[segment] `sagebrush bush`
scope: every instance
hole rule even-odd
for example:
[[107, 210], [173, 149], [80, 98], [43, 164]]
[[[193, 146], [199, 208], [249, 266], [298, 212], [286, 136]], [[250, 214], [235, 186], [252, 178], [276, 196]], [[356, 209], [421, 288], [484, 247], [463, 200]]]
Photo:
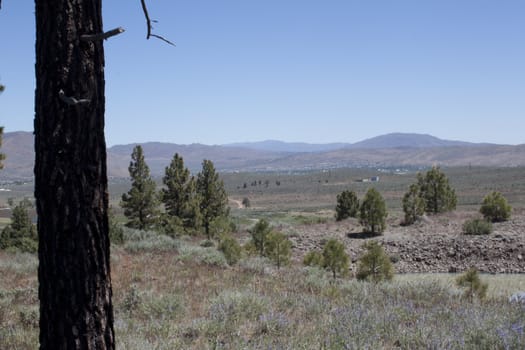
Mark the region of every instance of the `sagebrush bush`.
[[212, 248], [206, 248], [198, 246], [194, 246], [189, 244], [181, 244], [179, 250], [179, 259], [182, 261], [192, 261], [198, 263], [212, 266], [225, 267], [229, 265], [223, 253], [216, 249]]
[[484, 197], [482, 205], [480, 211], [486, 220], [493, 222], [502, 222], [508, 220], [510, 217], [512, 208], [507, 202], [506, 198], [499, 192], [495, 191]]
[[257, 319], [262, 314], [269, 309], [269, 303], [267, 299], [257, 294], [247, 291], [227, 290], [222, 292], [210, 302], [208, 313], [210, 318], [222, 322], [241, 322], [245, 320]]
[[242, 253], [242, 249], [240, 245], [235, 238], [228, 236], [222, 238], [218, 248], [224, 255], [225, 258], [229, 265], [233, 265], [237, 263], [241, 259]]
[[202, 247], [206, 248], [213, 247], [215, 246], [215, 242], [214, 244], [213, 240], [206, 239], [206, 240], [201, 241], [199, 245]]
[[255, 256], [240, 260], [238, 265], [242, 269], [250, 273], [255, 274], [263, 275], [271, 271], [271, 263], [268, 258]]
[[[37, 272], [38, 266], [38, 257], [34, 254], [16, 252], [18, 253], [10, 254], [8, 259], [0, 259], [0, 270], [12, 272], [16, 274], [33, 273]], [[1, 291], [0, 294], [1, 297]]]
[[177, 294], [170, 294], [158, 296], [152, 293], [141, 294], [140, 312], [142, 317], [153, 320], [174, 320], [183, 316], [185, 311], [183, 300], [181, 296]]
[[172, 251], [177, 250], [180, 244], [177, 240], [167, 236], [158, 234], [154, 232], [150, 231], [134, 230], [136, 229], [124, 228], [124, 235], [126, 242], [124, 246], [126, 250], [132, 252], [159, 251]]
[[491, 222], [478, 218], [465, 221], [462, 227], [463, 233], [469, 235], [486, 235], [491, 233], [493, 228]]

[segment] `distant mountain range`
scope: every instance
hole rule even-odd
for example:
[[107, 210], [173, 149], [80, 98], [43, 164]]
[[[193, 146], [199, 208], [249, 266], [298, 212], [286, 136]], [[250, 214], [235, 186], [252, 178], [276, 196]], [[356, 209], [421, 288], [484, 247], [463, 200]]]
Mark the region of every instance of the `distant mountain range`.
[[300, 143], [292, 143], [274, 140], [267, 140], [259, 142], [234, 143], [222, 145], [228, 147], [235, 147], [274, 152], [302, 153], [323, 152], [344, 149], [372, 149], [395, 148], [426, 148], [456, 146], [481, 146], [489, 144], [472, 143], [460, 141], [443, 140], [433, 136], [425, 134], [403, 133], [392, 133], [384, 135], [378, 136], [355, 143], [332, 143], [322, 144]]
[[[182, 145], [168, 143], [150, 142], [142, 144], [147, 162], [154, 176], [161, 176], [176, 152], [182, 155], [186, 164], [194, 173], [199, 170], [203, 159], [211, 159], [220, 171], [277, 171], [319, 169], [342, 167], [385, 167], [408, 166], [429, 166], [435, 164], [446, 166], [480, 165], [485, 166], [525, 166], [525, 145], [516, 146], [443, 140], [430, 135], [403, 133], [393, 133], [364, 140], [353, 144], [347, 143], [314, 144], [304, 143], [291, 143], [270, 140], [261, 142], [239, 143], [212, 146], [200, 144]], [[28, 179], [33, 177], [34, 148], [32, 132], [12, 132], [4, 134], [1, 151], [7, 155], [4, 169], [0, 171], [0, 180]], [[113, 146], [108, 149], [108, 175], [115, 177], [127, 177], [131, 152], [135, 144]]]

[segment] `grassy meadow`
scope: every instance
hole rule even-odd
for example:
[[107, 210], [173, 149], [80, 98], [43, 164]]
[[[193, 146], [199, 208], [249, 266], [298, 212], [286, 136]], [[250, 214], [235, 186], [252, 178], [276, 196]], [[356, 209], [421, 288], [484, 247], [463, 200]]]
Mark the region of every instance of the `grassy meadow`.
[[[334, 280], [325, 271], [297, 266], [277, 270], [269, 261], [259, 258], [244, 258], [237, 266], [229, 267], [214, 247], [204, 248], [189, 240], [159, 239], [146, 235], [139, 241], [130, 241], [123, 247], [113, 247], [112, 267], [117, 345], [119, 349], [433, 349], [522, 349], [525, 343], [525, 309], [523, 305], [508, 302], [508, 294], [524, 287], [525, 277], [521, 275], [503, 276], [483, 275], [482, 279], [490, 284], [489, 296], [484, 302], [465, 300], [455, 285], [453, 275], [398, 275], [392, 283], [376, 284], [347, 279]], [[37, 263], [36, 256], [0, 253], [0, 336], [2, 349], [36, 349], [38, 342]]]
[[[150, 232], [125, 229], [126, 242], [120, 246], [113, 245], [111, 255], [117, 349], [521, 349], [525, 348], [525, 304], [509, 302], [509, 295], [525, 289], [525, 275], [481, 275], [481, 279], [489, 285], [486, 300], [464, 299], [462, 290], [455, 286], [455, 274], [414, 274], [396, 275], [390, 283], [359, 282], [350, 277], [333, 279], [330, 273], [313, 267], [304, 267], [296, 261], [280, 270], [266, 258], [244, 255], [236, 265], [230, 266], [215, 246], [204, 247], [202, 236], [169, 237]], [[268, 218], [272, 225], [291, 228], [332, 221], [336, 195], [345, 189], [355, 190], [360, 198], [370, 186], [376, 187], [386, 199], [392, 216], [401, 215], [401, 199], [409, 184], [415, 181], [416, 172], [392, 169], [383, 171], [338, 169], [329, 171], [288, 174], [223, 174], [238, 231], [234, 235], [242, 243], [250, 238], [246, 230], [259, 218]], [[0, 349], [34, 349], [38, 347], [38, 307], [37, 256], [0, 251]], [[444, 169], [458, 195], [458, 205], [461, 210], [477, 211], [484, 195], [493, 190], [501, 191], [515, 208], [525, 208], [525, 168], [465, 168]], [[115, 181], [110, 184], [110, 200], [120, 221], [124, 220], [118, 206], [120, 195], [128, 189], [129, 182]], [[10, 196], [21, 198], [32, 195], [32, 185], [10, 185], [12, 192], [0, 192], [0, 207]], [[8, 224], [7, 211], [0, 211], [0, 226]], [[378, 175], [380, 182], [356, 182]], [[238, 205], [246, 197], [250, 199], [250, 209]]]

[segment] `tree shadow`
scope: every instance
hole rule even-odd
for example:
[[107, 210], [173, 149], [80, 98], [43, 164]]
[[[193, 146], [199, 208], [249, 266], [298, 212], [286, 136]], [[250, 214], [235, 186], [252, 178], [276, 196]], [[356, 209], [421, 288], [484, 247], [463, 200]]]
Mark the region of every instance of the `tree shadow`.
[[355, 239], [367, 239], [381, 236], [383, 234], [379, 233], [375, 233], [362, 231], [363, 232], [349, 232], [347, 235], [348, 238]]

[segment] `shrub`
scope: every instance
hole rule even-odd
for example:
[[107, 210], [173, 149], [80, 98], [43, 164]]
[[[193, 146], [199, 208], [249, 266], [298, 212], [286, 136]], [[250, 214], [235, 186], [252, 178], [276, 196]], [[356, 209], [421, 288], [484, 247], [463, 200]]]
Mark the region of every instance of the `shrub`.
[[359, 260], [357, 275], [357, 280], [368, 280], [376, 283], [385, 280], [391, 280], [394, 274], [393, 267], [390, 259], [382, 247], [377, 241], [371, 241], [364, 244], [363, 246], [366, 250], [366, 252]]
[[486, 220], [493, 222], [502, 222], [508, 220], [510, 217], [512, 208], [507, 202], [506, 198], [499, 192], [495, 191], [484, 197], [482, 205], [480, 211]]
[[238, 242], [232, 237], [228, 235], [222, 239], [220, 243], [218, 248], [224, 255], [228, 264], [233, 265], [237, 263], [241, 259], [242, 249]]
[[124, 231], [125, 249], [131, 252], [148, 251], [166, 251], [177, 250], [179, 247], [179, 242], [168, 236], [158, 234], [153, 231], [148, 231], [135, 229], [124, 227], [123, 230]]
[[142, 300], [142, 298], [138, 290], [136, 285], [131, 285], [129, 289], [127, 291], [123, 301], [122, 302], [121, 308], [126, 312], [130, 314], [130, 315], [137, 311], [141, 304]]
[[319, 252], [315, 251], [311, 251], [307, 253], [303, 259], [303, 264], [306, 266], [314, 266], [323, 267], [324, 264], [323, 259], [323, 255]]
[[258, 251], [253, 240], [251, 240], [247, 242], [242, 247], [246, 254], [246, 255], [251, 256], [253, 256], [258, 255]]
[[211, 248], [203, 248], [203, 247], [186, 244], [182, 244], [179, 249], [179, 259], [182, 261], [190, 261], [201, 264], [212, 266], [222, 267], [226, 267], [228, 263], [223, 253], [215, 249]]
[[214, 247], [215, 245], [215, 244], [212, 240], [206, 239], [204, 240], [199, 243], [200, 246], [205, 248]]
[[249, 208], [251, 205], [250, 201], [248, 197], [244, 197], [242, 201], [242, 204], [245, 208]]
[[223, 323], [234, 323], [232, 324], [242, 323], [246, 321], [259, 318], [264, 312], [268, 310], [268, 301], [263, 297], [248, 291], [234, 291], [226, 290], [221, 292], [218, 296], [211, 300], [208, 312], [208, 317], [209, 319]]
[[478, 272], [475, 268], [471, 268], [463, 274], [459, 276], [456, 280], [456, 284], [460, 287], [466, 288], [464, 293], [464, 297], [472, 301], [475, 295], [482, 301], [486, 296], [488, 285], [487, 283], [483, 283], [479, 277]]
[[140, 310], [143, 317], [155, 321], [161, 320], [164, 321], [174, 320], [181, 317], [185, 311], [183, 300], [179, 294], [171, 294], [159, 296], [151, 293], [141, 295], [139, 311]]
[[37, 307], [33, 306], [34, 307], [24, 308], [19, 311], [19, 315], [20, 323], [21, 323], [23, 327], [37, 329], [39, 326], [39, 310]]
[[386, 204], [383, 198], [379, 192], [373, 188], [370, 188], [367, 192], [365, 196], [361, 205], [360, 212], [360, 222], [364, 227], [366, 232], [375, 233], [379, 233], [383, 232], [386, 227], [386, 221], [387, 213]]
[[232, 224], [228, 216], [220, 216], [211, 220], [209, 226], [208, 239], [214, 238], [218, 239], [231, 233], [232, 231]]
[[115, 244], [120, 245], [124, 243], [124, 231], [121, 225], [120, 226], [117, 220], [111, 207], [108, 212], [109, 235], [110, 241], [111, 243]]
[[346, 190], [341, 193], [337, 195], [336, 215], [335, 216], [337, 221], [340, 221], [350, 217], [357, 217], [359, 209], [359, 201], [356, 195], [353, 191]]
[[331, 271], [335, 280], [336, 274], [345, 275], [349, 267], [349, 260], [348, 256], [345, 252], [344, 245], [335, 239], [331, 239], [326, 242], [322, 253], [323, 259], [323, 267]]
[[163, 234], [175, 238], [181, 235], [181, 233], [186, 233], [191, 234], [191, 228], [186, 228], [184, 227], [182, 219], [176, 216], [173, 216], [167, 213], [162, 213], [159, 217], [158, 221], [156, 222], [155, 229], [159, 234]]
[[492, 223], [489, 221], [483, 220], [485, 219], [475, 218], [477, 219], [468, 220], [464, 223], [462, 229], [464, 234], [471, 235], [481, 235], [490, 234], [492, 231]]
[[239, 260], [239, 267], [247, 272], [251, 274], [256, 274], [263, 275], [268, 273], [272, 271], [272, 266], [268, 258], [256, 256], [254, 257], [250, 257], [246, 259]]
[[271, 232], [268, 236], [265, 245], [265, 251], [267, 256], [277, 265], [278, 269], [283, 265], [289, 264], [290, 260], [292, 243], [288, 239], [283, 233], [277, 232]]

